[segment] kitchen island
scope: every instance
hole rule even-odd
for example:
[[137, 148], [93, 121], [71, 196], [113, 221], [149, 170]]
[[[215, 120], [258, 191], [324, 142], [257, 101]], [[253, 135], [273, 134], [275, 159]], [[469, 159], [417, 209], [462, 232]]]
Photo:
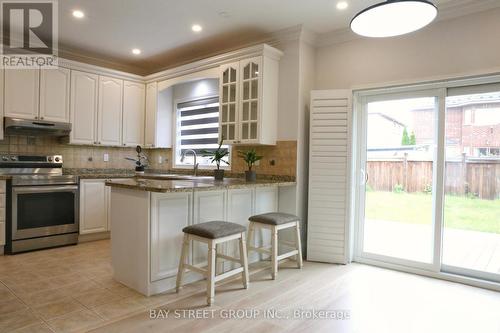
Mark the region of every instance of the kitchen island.
[[[163, 292], [174, 287], [178, 266], [183, 235], [182, 229], [187, 226], [212, 220], [223, 220], [238, 223], [248, 227], [248, 217], [255, 214], [273, 211], [295, 213], [295, 181], [259, 180], [250, 184], [239, 178], [229, 178], [222, 181], [214, 181], [212, 177], [199, 177], [164, 175], [148, 175], [148, 176], [106, 181], [106, 185], [111, 187], [111, 228], [112, 262], [115, 280], [147, 296]], [[206, 245], [196, 243], [191, 246], [189, 260], [192, 265], [205, 266], [207, 252]], [[237, 257], [237, 244], [229, 244], [217, 250]], [[256, 235], [256, 244], [268, 243], [270, 237], [265, 233]], [[192, 272], [186, 275], [185, 282], [191, 282], [202, 279], [201, 275]], [[218, 271], [229, 269], [229, 263], [218, 264]], [[250, 262], [258, 260], [258, 255], [254, 254], [249, 257]]]

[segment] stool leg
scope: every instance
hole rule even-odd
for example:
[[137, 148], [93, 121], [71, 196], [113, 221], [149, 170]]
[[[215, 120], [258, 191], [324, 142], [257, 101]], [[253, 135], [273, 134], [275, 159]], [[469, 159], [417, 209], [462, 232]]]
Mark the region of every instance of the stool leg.
[[215, 290], [215, 281], [216, 259], [216, 245], [214, 241], [210, 240], [208, 244], [208, 258], [207, 281], [207, 302], [209, 306], [213, 304], [214, 300]]
[[[246, 243], [248, 247], [248, 254], [249, 254], [251, 250], [249, 248], [253, 246], [253, 247], [257, 247], [255, 246], [255, 240], [252, 244], [252, 242], [254, 235], [254, 224], [250, 220], [248, 230], [247, 241]], [[253, 243], [254, 245], [252, 245]]]
[[240, 263], [243, 268], [242, 276], [244, 288], [248, 290], [249, 284], [248, 261], [247, 253], [247, 249], [245, 237], [245, 233], [243, 232], [239, 241], [240, 249]]
[[297, 265], [300, 270], [303, 266], [302, 250], [301, 246], [300, 231], [300, 223], [301, 222], [297, 221], [296, 226], [296, 244], [298, 252], [297, 257]]
[[272, 247], [271, 251], [272, 251], [271, 259], [272, 271], [272, 279], [275, 280], [277, 276], [278, 270], [278, 262], [277, 258], [278, 254], [278, 230], [276, 226], [273, 226], [272, 229], [271, 245]]
[[181, 255], [179, 265], [176, 282], [176, 292], [180, 292], [179, 291], [182, 286], [182, 282], [184, 271], [184, 266], [189, 248], [189, 238], [188, 234], [184, 234], [181, 250]]

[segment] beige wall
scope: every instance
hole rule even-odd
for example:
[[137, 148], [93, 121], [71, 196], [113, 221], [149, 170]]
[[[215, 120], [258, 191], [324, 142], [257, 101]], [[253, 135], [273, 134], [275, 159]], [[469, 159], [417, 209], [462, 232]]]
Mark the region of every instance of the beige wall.
[[500, 8], [454, 19], [437, 22], [422, 30], [412, 34], [395, 38], [379, 39], [362, 38], [347, 42], [317, 49], [316, 66], [316, 89], [330, 89], [353, 88], [365, 85], [384, 85], [388, 83], [416, 82], [455, 76], [472, 75], [496, 72], [500, 72]]

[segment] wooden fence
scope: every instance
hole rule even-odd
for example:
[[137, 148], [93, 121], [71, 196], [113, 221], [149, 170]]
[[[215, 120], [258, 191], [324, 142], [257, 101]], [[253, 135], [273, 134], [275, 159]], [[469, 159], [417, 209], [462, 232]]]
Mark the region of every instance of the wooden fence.
[[[500, 199], [500, 160], [471, 159], [463, 158], [462, 160], [452, 161], [446, 161], [445, 178], [445, 191], [448, 194], [465, 195], [473, 195], [483, 199]], [[403, 188], [407, 192], [424, 192], [432, 189], [433, 161], [415, 161], [404, 159], [397, 159], [386, 160], [370, 160], [367, 162], [368, 184], [371, 189], [379, 191], [392, 191], [398, 186]]]

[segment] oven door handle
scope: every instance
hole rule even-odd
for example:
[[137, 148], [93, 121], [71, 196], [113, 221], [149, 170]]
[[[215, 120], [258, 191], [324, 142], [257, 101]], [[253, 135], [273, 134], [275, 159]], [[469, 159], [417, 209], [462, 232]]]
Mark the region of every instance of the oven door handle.
[[15, 193], [34, 193], [55, 192], [73, 192], [78, 190], [78, 186], [74, 185], [75, 186], [42, 186], [20, 187], [13, 187], [12, 190]]

